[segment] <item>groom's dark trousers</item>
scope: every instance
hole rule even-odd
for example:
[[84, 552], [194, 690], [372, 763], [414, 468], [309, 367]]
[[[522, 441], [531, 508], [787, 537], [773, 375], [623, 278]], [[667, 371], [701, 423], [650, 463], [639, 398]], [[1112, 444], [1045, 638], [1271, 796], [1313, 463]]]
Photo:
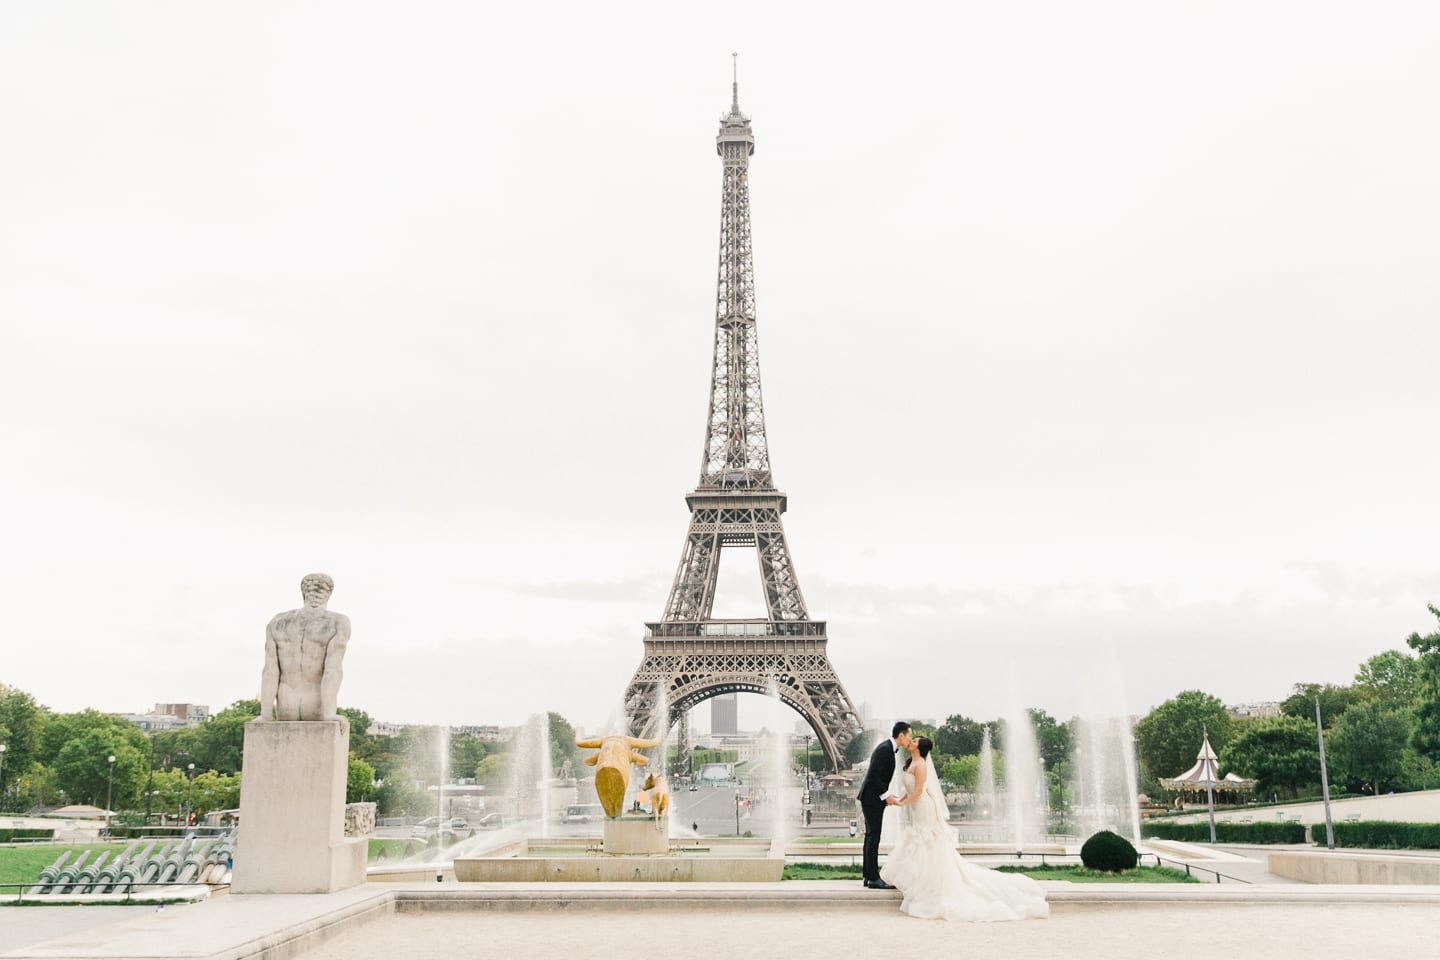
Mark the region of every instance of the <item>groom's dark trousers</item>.
[[877, 745], [871, 756], [867, 772], [857, 796], [865, 821], [865, 835], [863, 847], [863, 878], [866, 883], [876, 883], [880, 882], [878, 856], [883, 819], [886, 803], [881, 797], [888, 789], [895, 770], [895, 746], [889, 738]]

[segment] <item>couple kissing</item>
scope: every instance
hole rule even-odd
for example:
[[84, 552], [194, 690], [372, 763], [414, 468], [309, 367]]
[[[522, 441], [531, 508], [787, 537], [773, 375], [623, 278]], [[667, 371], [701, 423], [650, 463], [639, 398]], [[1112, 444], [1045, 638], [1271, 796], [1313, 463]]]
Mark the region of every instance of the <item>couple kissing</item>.
[[[863, 881], [866, 889], [899, 889], [902, 895], [901, 911], [913, 917], [959, 921], [998, 921], [1048, 917], [1049, 911], [1042, 888], [1030, 878], [1017, 874], [1002, 874], [964, 861], [956, 849], [956, 835], [948, 822], [948, 810], [931, 755], [934, 745], [928, 737], [913, 735], [910, 724], [901, 720], [893, 725], [890, 738], [876, 745], [858, 795], [865, 823]], [[885, 813], [888, 806], [900, 807], [900, 831], [882, 870], [879, 864], [879, 849]]]

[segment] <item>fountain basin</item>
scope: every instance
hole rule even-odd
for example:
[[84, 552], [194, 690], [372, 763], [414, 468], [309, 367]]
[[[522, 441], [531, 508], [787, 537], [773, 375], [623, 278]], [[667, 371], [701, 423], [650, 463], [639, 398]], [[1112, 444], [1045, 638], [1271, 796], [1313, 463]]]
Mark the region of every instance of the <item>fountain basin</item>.
[[454, 859], [454, 877], [461, 882], [780, 882], [785, 864], [784, 843], [770, 839], [721, 838], [668, 839], [664, 851], [652, 854], [612, 854], [604, 852], [600, 838], [573, 837], [523, 840], [490, 851], [486, 856]]

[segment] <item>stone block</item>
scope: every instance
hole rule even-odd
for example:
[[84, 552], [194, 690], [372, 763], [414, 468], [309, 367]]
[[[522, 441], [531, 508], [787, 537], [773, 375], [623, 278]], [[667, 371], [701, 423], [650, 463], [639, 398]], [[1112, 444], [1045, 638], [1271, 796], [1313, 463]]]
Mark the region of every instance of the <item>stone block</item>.
[[604, 820], [603, 839], [603, 850], [608, 855], [644, 855], [667, 854], [669, 849], [668, 832], [668, 818], [625, 817]]
[[276, 721], [248, 723], [245, 729], [240, 808], [231, 890], [233, 894], [328, 893], [362, 884], [366, 879], [366, 840], [344, 838], [345, 798], [348, 751], [348, 726], [342, 721]]

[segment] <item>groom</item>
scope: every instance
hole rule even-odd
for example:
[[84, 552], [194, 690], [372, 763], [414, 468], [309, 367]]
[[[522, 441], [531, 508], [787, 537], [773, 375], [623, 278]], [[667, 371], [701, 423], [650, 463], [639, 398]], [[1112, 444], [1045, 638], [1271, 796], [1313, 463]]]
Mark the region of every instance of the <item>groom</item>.
[[857, 797], [862, 809], [866, 831], [863, 849], [863, 878], [865, 887], [875, 889], [892, 889], [891, 885], [880, 879], [878, 857], [884, 810], [898, 799], [892, 791], [891, 784], [896, 768], [896, 755], [900, 749], [908, 749], [911, 742], [911, 729], [909, 724], [899, 720], [893, 725], [891, 738], [878, 744], [871, 756], [866, 774]]

